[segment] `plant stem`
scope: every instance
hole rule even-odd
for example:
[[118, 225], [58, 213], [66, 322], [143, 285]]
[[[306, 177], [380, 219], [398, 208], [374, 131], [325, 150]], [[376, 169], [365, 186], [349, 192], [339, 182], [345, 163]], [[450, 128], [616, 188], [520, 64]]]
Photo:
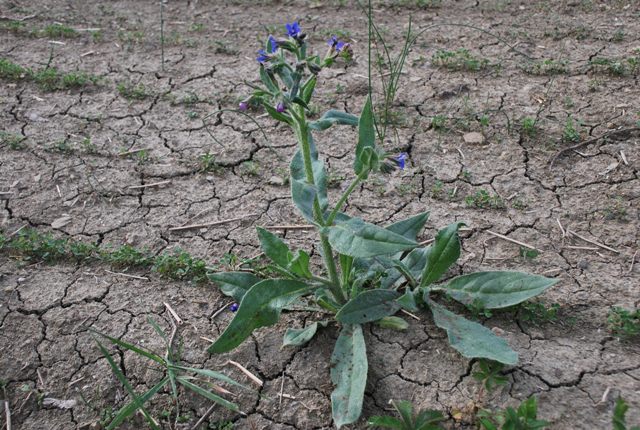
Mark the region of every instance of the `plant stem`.
[[361, 174], [356, 177], [351, 183], [340, 198], [338, 202], [335, 207], [330, 214], [326, 222], [328, 226], [332, 225], [334, 220], [338, 213], [342, 208], [349, 196], [366, 176], [365, 174]]
[[[315, 182], [312, 165], [311, 152], [309, 137], [310, 132], [307, 125], [304, 110], [301, 106], [298, 115], [292, 117], [296, 118], [298, 139], [301, 147], [305, 169], [306, 180], [310, 185], [315, 186]], [[322, 253], [329, 277], [331, 281], [330, 289], [335, 300], [341, 303], [345, 303], [346, 299], [340, 287], [340, 283], [334, 258], [333, 251], [326, 235], [319, 231], [320, 238], [322, 249]], [[322, 227], [326, 225], [319, 202], [317, 195], [313, 203], [314, 220]]]

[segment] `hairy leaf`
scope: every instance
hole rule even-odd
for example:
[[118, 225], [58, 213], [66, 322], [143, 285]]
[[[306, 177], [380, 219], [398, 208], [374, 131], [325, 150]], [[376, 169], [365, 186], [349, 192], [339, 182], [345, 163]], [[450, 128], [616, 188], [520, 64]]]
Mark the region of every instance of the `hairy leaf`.
[[242, 300], [233, 320], [222, 334], [207, 350], [211, 353], [221, 353], [230, 351], [242, 343], [255, 329], [275, 324], [279, 318], [282, 308], [290, 304], [300, 296], [310, 291], [311, 287], [300, 281], [279, 279], [268, 279], [255, 284], [245, 295]]
[[401, 306], [395, 301], [401, 294], [393, 290], [377, 289], [364, 291], [346, 303], [335, 316], [336, 320], [344, 324], [361, 324], [378, 320], [386, 316], [391, 315], [398, 311]]
[[322, 229], [328, 236], [330, 244], [339, 252], [346, 255], [363, 258], [381, 255], [387, 255], [410, 249], [416, 247], [417, 243], [400, 235], [375, 225], [367, 223], [358, 218], [352, 218], [346, 222]]
[[375, 140], [376, 138], [373, 112], [371, 98], [368, 97], [359, 119], [358, 126], [358, 144], [357, 142], [354, 164], [355, 175], [359, 175], [372, 169], [377, 161], [375, 147]]
[[212, 273], [208, 274], [208, 278], [213, 281], [218, 283], [220, 285], [220, 289], [225, 295], [233, 297], [239, 304], [246, 293], [252, 286], [261, 281], [261, 279], [251, 273], [245, 272], [219, 272], [217, 273]]
[[402, 220], [385, 227], [388, 230], [403, 236], [411, 240], [415, 241], [417, 236], [423, 228], [429, 216], [429, 212], [425, 212], [406, 219]]
[[403, 319], [399, 317], [393, 316], [387, 316], [382, 318], [376, 322], [380, 327], [385, 328], [396, 330], [406, 330], [410, 325]]
[[262, 250], [266, 256], [279, 266], [286, 269], [290, 260], [290, 250], [286, 243], [277, 236], [270, 232], [260, 227], [256, 227]]
[[335, 387], [331, 395], [332, 409], [332, 414], [335, 425], [339, 428], [344, 425], [357, 421], [361, 413], [367, 376], [368, 367], [365, 344], [361, 325], [344, 325], [336, 342], [331, 358], [331, 380]]
[[311, 278], [312, 274], [309, 267], [310, 257], [308, 253], [303, 250], [298, 250], [289, 263], [287, 267], [292, 273], [301, 277], [306, 278]]
[[454, 278], [445, 285], [434, 288], [443, 290], [454, 299], [466, 305], [477, 304], [486, 309], [492, 309], [508, 307], [524, 301], [541, 293], [558, 282], [558, 279], [552, 279], [541, 276], [519, 272], [505, 271], [491, 271], [474, 273]]
[[432, 312], [435, 324], [439, 327], [447, 331], [449, 342], [452, 347], [460, 352], [464, 357], [471, 358], [485, 358], [509, 365], [513, 365], [517, 363], [518, 357], [517, 353], [510, 348], [505, 340], [497, 336], [489, 329], [477, 323], [468, 320], [461, 316], [457, 315], [432, 301], [429, 301], [428, 304]]
[[328, 110], [322, 117], [315, 121], [309, 122], [309, 128], [313, 130], [325, 130], [329, 128], [334, 125], [341, 125], [358, 126], [358, 117], [354, 115], [342, 111], [334, 110]]
[[284, 336], [283, 342], [283, 346], [300, 346], [305, 344], [311, 340], [316, 333], [319, 326], [327, 327], [328, 321], [321, 321], [319, 322], [314, 322], [306, 327], [301, 329], [296, 329], [288, 328]]
[[420, 286], [425, 287], [438, 280], [460, 256], [460, 245], [458, 235], [458, 230], [461, 225], [465, 224], [461, 222], [456, 222], [439, 231], [433, 244], [428, 248], [427, 263], [423, 272]]

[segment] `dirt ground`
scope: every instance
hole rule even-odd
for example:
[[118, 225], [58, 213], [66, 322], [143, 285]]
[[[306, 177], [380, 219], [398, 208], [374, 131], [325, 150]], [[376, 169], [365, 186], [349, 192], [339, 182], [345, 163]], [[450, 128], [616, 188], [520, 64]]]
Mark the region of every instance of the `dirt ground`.
[[[620, 395], [631, 405], [627, 422], [640, 425], [640, 347], [636, 340], [619, 341], [607, 328], [607, 315], [612, 305], [633, 309], [640, 305], [639, 247], [640, 159], [639, 150], [640, 90], [638, 69], [619, 72], [589, 65], [594, 58], [640, 58], [640, 5], [633, 1], [448, 1], [375, 4], [375, 18], [397, 50], [411, 14], [415, 29], [425, 29], [408, 58], [393, 114], [399, 133], [388, 138], [387, 151], [409, 153], [408, 169], [370, 180], [349, 202], [349, 211], [371, 222], [386, 223], [428, 210], [431, 214], [423, 240], [454, 220], [465, 220], [471, 230], [463, 234], [463, 255], [452, 274], [494, 269], [523, 270], [561, 279], [541, 299], [545, 305], [561, 305], [556, 321], [527, 321], [504, 313], [482, 321], [501, 334], [520, 355], [520, 364], [506, 371], [509, 383], [488, 395], [472, 377], [478, 363], [460, 357], [424, 312], [402, 333], [371, 326], [365, 328], [370, 370], [362, 420], [351, 428], [366, 428], [366, 417], [387, 412], [389, 399], [410, 399], [419, 407], [444, 411], [449, 428], [474, 428], [474, 409], [512, 406], [534, 394], [539, 398], [539, 417], [552, 422], [551, 429], [610, 429], [614, 400]], [[222, 108], [232, 108], [251, 91], [241, 83], [257, 79], [255, 53], [266, 34], [297, 18], [320, 53], [331, 33], [350, 38], [356, 62], [322, 71], [315, 105], [320, 113], [331, 107], [359, 113], [366, 95], [366, 16], [350, 1], [169, 1], [165, 10], [164, 71], [161, 64], [159, 4], [149, 1], [1, 0], [2, 19], [22, 19], [27, 29], [60, 22], [80, 31], [76, 38], [35, 37], [24, 31], [0, 33], [1, 57], [35, 69], [50, 64], [65, 72], [77, 70], [101, 76], [100, 83], [82, 89], [47, 92], [32, 82], [1, 82], [0, 130], [26, 138], [16, 149], [4, 141], [0, 151], [0, 228], [6, 236], [24, 226], [103, 246], [128, 244], [161, 253], [178, 247], [215, 265], [228, 253], [244, 258], [258, 254], [255, 225], [305, 224], [290, 202], [288, 186], [281, 181], [296, 145], [292, 134], [259, 112], [251, 112], [268, 133], [268, 143], [252, 121], [226, 112], [207, 119], [218, 145], [203, 126], [206, 116]], [[329, 362], [336, 327], [325, 328], [305, 347], [281, 348], [286, 326], [301, 327], [318, 316], [302, 312], [285, 313], [277, 326], [260, 330], [233, 353], [211, 357], [205, 350], [232, 318], [231, 312], [214, 313], [230, 301], [213, 287], [167, 280], [150, 271], [128, 270], [129, 278], [102, 264], [26, 263], [7, 251], [0, 254], [0, 375], [16, 429], [100, 428], [99, 422], [123, 404], [125, 395], [91, 336], [90, 327], [160, 351], [162, 343], [146, 320], [150, 316], [170, 330], [166, 301], [185, 322], [179, 329], [185, 363], [220, 370], [250, 384], [227, 360], [239, 362], [264, 381], [262, 389], [236, 397], [246, 417], [215, 408], [209, 428], [221, 428], [230, 419], [238, 429], [331, 429]], [[355, 132], [345, 127], [316, 134], [316, 142], [330, 170], [333, 197], [349, 183]], [[159, 373], [135, 355], [115, 352], [138, 392], [157, 383]], [[462, 69], [439, 67], [431, 58], [439, 49], [453, 51], [464, 47], [478, 61]], [[179, 428], [190, 428], [211, 405], [205, 400], [183, 396]], [[253, 214], [246, 219], [194, 230], [168, 231], [187, 222], [211, 222]], [[315, 238], [310, 231], [290, 230], [283, 237], [292, 244], [311, 247]], [[551, 166], [550, 161], [562, 148], [621, 129], [630, 129], [562, 154]], [[535, 258], [522, 258], [519, 244], [493, 236], [490, 230], [541, 250]], [[171, 408], [165, 392], [149, 408], [158, 419]], [[76, 400], [70, 409], [39, 405], [43, 397]], [[204, 173], [200, 156], [212, 153], [219, 168]], [[138, 98], [121, 95], [117, 85], [139, 89]], [[482, 143], [468, 142], [470, 132], [482, 133]], [[534, 131], [522, 126], [526, 118], [537, 119]], [[141, 428], [143, 421], [139, 415], [127, 428]], [[120, 153], [143, 148], [142, 155]], [[278, 399], [281, 390], [294, 398]], [[129, 188], [159, 182], [159, 186]]]

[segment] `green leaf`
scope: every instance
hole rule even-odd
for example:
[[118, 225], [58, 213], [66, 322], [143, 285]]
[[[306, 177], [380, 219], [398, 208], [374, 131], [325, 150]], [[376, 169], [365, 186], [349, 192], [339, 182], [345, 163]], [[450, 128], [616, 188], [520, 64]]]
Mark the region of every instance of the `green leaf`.
[[232, 402], [228, 401], [221, 397], [195, 384], [194, 384], [184, 377], [178, 377], [177, 381], [185, 387], [198, 394], [230, 410], [237, 412], [239, 411], [238, 405]]
[[622, 397], [618, 397], [615, 404], [612, 422], [614, 430], [627, 430], [626, 418], [626, 414], [629, 408], [629, 407], [625, 401]]
[[266, 87], [267, 89], [272, 95], [276, 95], [280, 93], [277, 83], [275, 82], [274, 81], [263, 66], [260, 66], [260, 72], [259, 70], [260, 78], [261, 80]]
[[517, 363], [518, 357], [517, 353], [510, 348], [505, 340], [497, 336], [489, 329], [477, 323], [468, 320], [461, 316], [457, 315], [432, 301], [429, 301], [428, 304], [432, 312], [435, 324], [439, 327], [447, 331], [449, 342], [452, 347], [460, 352], [464, 357], [471, 358], [485, 358], [509, 365], [513, 365]]
[[379, 427], [388, 428], [396, 430], [406, 430], [402, 423], [399, 419], [389, 416], [374, 416], [369, 418], [368, 422], [368, 426], [372, 426]]
[[295, 74], [295, 72], [292, 73], [290, 69], [286, 67], [282, 66], [284, 67], [278, 67], [275, 69], [276, 73], [280, 78], [287, 88], [290, 89], [293, 87], [295, 80], [293, 74]]
[[420, 287], [425, 287], [438, 280], [460, 256], [460, 245], [458, 235], [458, 230], [460, 226], [465, 224], [462, 222], [456, 222], [439, 231], [433, 244], [428, 248], [427, 263], [423, 272]]
[[304, 294], [310, 291], [311, 287], [300, 281], [279, 279], [269, 279], [259, 282], [249, 289], [243, 298], [233, 320], [219, 338], [208, 349], [209, 353], [221, 353], [230, 351], [242, 343], [255, 329], [275, 324], [279, 318], [282, 308], [290, 304]]
[[[120, 423], [134, 412], [139, 409], [153, 430], [159, 430], [159, 428], [156, 424], [156, 422], [146, 410], [143, 406], [146, 400], [138, 396], [133, 389], [131, 385], [120, 368], [115, 362], [113, 358], [106, 348], [102, 345], [98, 339], [94, 337], [95, 340], [98, 346], [117, 378], [132, 398], [133, 399], [131, 403], [123, 408], [108, 427], [108, 430], [116, 428]], [[162, 385], [157, 389], [159, 390], [170, 379], [167, 377], [161, 381]], [[150, 398], [157, 390], [150, 395], [146, 399]], [[110, 340], [114, 338], [109, 338]]]
[[417, 236], [422, 230], [429, 216], [429, 212], [425, 212], [414, 216], [397, 222], [385, 227], [388, 230], [403, 236], [408, 239], [415, 241]]
[[300, 346], [305, 344], [311, 340], [316, 333], [319, 326], [326, 327], [328, 323], [327, 321], [321, 321], [319, 322], [314, 322], [306, 327], [301, 329], [296, 329], [288, 328], [284, 336], [283, 342], [283, 346]]
[[309, 267], [310, 261], [310, 257], [308, 253], [302, 250], [298, 250], [289, 263], [287, 269], [294, 274], [307, 279], [311, 278], [312, 274]]
[[271, 259], [274, 263], [283, 268], [287, 268], [288, 265], [291, 258], [291, 253], [287, 244], [274, 234], [260, 227], [256, 227], [262, 250], [267, 257]]
[[[164, 359], [156, 354], [150, 351], [134, 345], [128, 343], [116, 338], [109, 336], [98, 331], [94, 329], [90, 328], [91, 331], [107, 339], [112, 343], [116, 345], [131, 351], [139, 355], [150, 359], [160, 364], [164, 365], [165, 363]], [[98, 342], [99, 346], [101, 344]]]
[[344, 325], [337, 340], [331, 358], [331, 367], [330, 376], [335, 388], [331, 395], [333, 421], [339, 430], [342, 425], [354, 423], [360, 416], [362, 408], [366, 383], [368, 367], [365, 344], [361, 325]]
[[558, 280], [520, 272], [504, 271], [491, 271], [474, 273], [454, 278], [443, 286], [438, 286], [433, 290], [443, 290], [454, 299], [466, 305], [476, 304], [485, 309], [494, 309], [508, 307], [522, 302], [541, 293], [558, 282]]
[[314, 76], [308, 80], [304, 85], [301, 90], [302, 94], [302, 98], [307, 105], [310, 101], [312, 97], [317, 81], [317, 78], [318, 77]]
[[403, 319], [399, 317], [393, 316], [387, 316], [382, 318], [376, 322], [380, 327], [395, 330], [406, 330], [410, 325]]
[[406, 426], [411, 426], [413, 423], [413, 406], [411, 402], [403, 400], [398, 401], [392, 401], [391, 403], [400, 415], [402, 420]]
[[329, 128], [334, 125], [342, 125], [357, 126], [359, 120], [357, 116], [342, 111], [334, 110], [328, 110], [322, 117], [315, 121], [309, 122], [309, 129], [321, 131]]
[[406, 292], [399, 298], [397, 300], [398, 304], [404, 309], [411, 312], [415, 312], [419, 310], [416, 299], [416, 294], [418, 294], [421, 290], [418, 288], [412, 291], [411, 289], [407, 288]]
[[[166, 377], [141, 396], [137, 398], [120, 409], [114, 418], [105, 429], [110, 430], [116, 429], [121, 423], [134, 414], [136, 410], [149, 400], [164, 387], [170, 378]], [[155, 424], [150, 422], [151, 428], [158, 428]]]
[[[412, 276], [415, 279], [419, 279], [426, 263], [426, 258], [429, 251], [425, 248], [417, 248], [410, 251], [400, 262]], [[401, 272], [394, 263], [395, 260], [390, 259], [389, 261], [379, 267], [377, 265], [372, 266], [370, 270], [380, 270], [381, 266], [385, 268], [387, 276], [381, 279], [381, 284], [382, 288], [393, 288], [398, 287], [405, 282], [405, 278]], [[379, 262], [381, 260], [375, 259]]]
[[444, 415], [440, 412], [435, 410], [424, 410], [419, 413], [415, 420], [416, 430], [441, 430], [441, 427], [436, 425], [439, 421], [444, 421], [445, 419]]
[[344, 324], [362, 324], [367, 322], [376, 321], [386, 316], [391, 315], [398, 311], [401, 306], [395, 301], [401, 294], [393, 290], [375, 289], [364, 291], [346, 303], [335, 316], [336, 320]]
[[289, 124], [293, 123], [290, 117], [280, 112], [279, 112], [272, 106], [266, 102], [261, 103], [265, 109], [270, 116], [278, 121], [284, 122], [288, 124]]
[[248, 290], [254, 285], [261, 281], [261, 279], [251, 273], [245, 272], [221, 272], [217, 273], [209, 273], [208, 278], [220, 285], [220, 289], [225, 295], [233, 297], [238, 304], [242, 299]]
[[373, 154], [375, 154], [375, 140], [376, 138], [373, 112], [371, 98], [368, 97], [359, 119], [358, 126], [358, 142], [356, 148], [354, 167], [356, 175], [360, 175], [363, 173], [371, 170], [376, 160]]
[[241, 388], [245, 389], [250, 390], [251, 388], [236, 381], [226, 375], [222, 373], [206, 369], [195, 368], [186, 366], [177, 365], [173, 365], [169, 368], [189, 372], [193, 372], [203, 376], [222, 381]]
[[363, 258], [381, 255], [388, 255], [414, 248], [418, 245], [416, 242], [383, 228], [365, 222], [358, 218], [351, 218], [346, 222], [323, 228], [323, 230], [328, 236], [330, 244], [339, 252], [346, 255]]

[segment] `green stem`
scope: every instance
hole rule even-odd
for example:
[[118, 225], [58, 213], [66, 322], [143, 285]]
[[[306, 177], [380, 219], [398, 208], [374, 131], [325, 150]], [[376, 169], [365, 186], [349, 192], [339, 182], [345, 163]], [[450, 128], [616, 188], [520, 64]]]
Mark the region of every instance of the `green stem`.
[[[303, 108], [300, 106], [300, 111], [295, 117], [297, 120], [297, 133], [301, 148], [305, 170], [306, 179], [309, 184], [315, 186], [315, 179], [313, 173], [310, 144], [309, 139], [309, 132]], [[332, 249], [327, 236], [320, 231], [320, 238], [322, 249], [322, 254], [328, 273], [331, 282], [330, 289], [335, 300], [341, 303], [345, 303], [346, 299], [340, 287], [340, 283], [334, 258]], [[313, 207], [314, 219], [321, 227], [326, 225], [317, 196], [314, 198]]]
[[339, 211], [340, 211], [350, 195], [360, 183], [360, 182], [366, 178], [366, 174], [361, 174], [356, 177], [345, 191], [332, 211], [326, 221], [326, 225], [331, 226], [333, 222]]

